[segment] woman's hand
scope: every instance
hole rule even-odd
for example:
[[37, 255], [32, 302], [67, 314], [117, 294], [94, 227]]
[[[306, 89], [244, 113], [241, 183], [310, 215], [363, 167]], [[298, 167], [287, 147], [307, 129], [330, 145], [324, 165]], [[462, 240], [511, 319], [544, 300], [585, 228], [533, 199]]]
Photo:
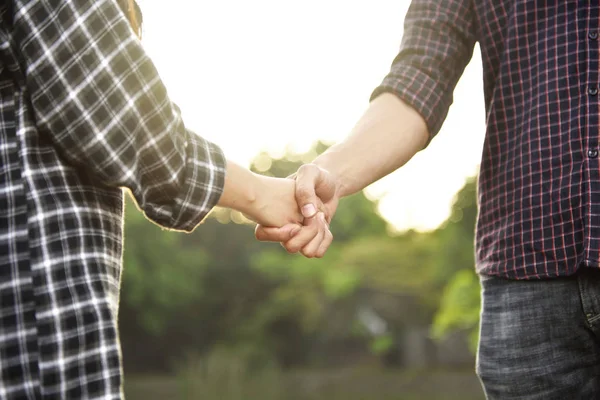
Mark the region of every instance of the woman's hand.
[[300, 252], [305, 256], [310, 258], [315, 257], [319, 258], [323, 256], [332, 242], [333, 238], [328, 225], [336, 211], [340, 196], [340, 185], [338, 180], [326, 170], [314, 164], [309, 164], [301, 167], [293, 177], [295, 182], [295, 196], [296, 202], [304, 214], [303, 229], [290, 236], [289, 232], [290, 226], [278, 227], [258, 226], [255, 233], [258, 240], [265, 241], [280, 241], [289, 253], [294, 253]]
[[295, 197], [295, 182], [289, 179], [275, 178], [258, 175], [258, 184], [256, 188], [254, 201], [250, 202], [243, 212], [248, 218], [260, 225], [274, 227], [282, 227], [289, 224], [294, 224], [299, 228], [294, 231], [299, 231], [303, 221], [303, 217], [297, 204]]
[[[290, 254], [299, 252], [308, 257], [322, 257], [332, 240], [325, 214], [316, 210], [321, 209], [331, 216], [335, 211], [338, 199], [331, 192], [335, 187], [324, 171], [317, 171], [309, 167], [301, 168], [295, 180], [268, 177], [256, 174], [229, 160], [225, 180], [224, 190], [219, 202], [220, 206], [239, 211], [259, 225], [255, 236], [261, 240], [281, 241]], [[302, 201], [303, 216], [297, 202]], [[300, 191], [296, 186], [296, 182], [301, 182]], [[321, 172], [315, 176], [314, 171]], [[313, 186], [317, 189], [315, 194]], [[309, 203], [313, 205], [311, 210]]]
[[287, 225], [282, 234], [289, 239], [291, 231], [298, 232], [303, 221], [300, 211], [295, 199], [295, 184], [293, 180], [268, 177], [254, 173], [232, 161], [228, 161], [223, 193], [219, 200], [218, 205], [225, 208], [229, 208], [240, 212], [250, 219], [262, 225], [279, 228]]

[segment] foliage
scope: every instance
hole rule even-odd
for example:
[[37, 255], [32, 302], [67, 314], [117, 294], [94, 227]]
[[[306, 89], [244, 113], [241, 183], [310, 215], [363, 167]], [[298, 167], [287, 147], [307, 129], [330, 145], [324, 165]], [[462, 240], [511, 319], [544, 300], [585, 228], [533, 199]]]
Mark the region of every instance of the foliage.
[[[476, 178], [470, 178], [456, 196], [454, 201], [450, 218], [437, 232], [441, 239], [442, 249], [437, 270], [439, 276], [449, 280], [443, 292], [438, 311], [435, 316], [432, 327], [433, 337], [440, 338], [454, 331], [465, 331], [469, 332], [471, 350], [475, 351], [478, 339], [478, 326], [480, 310], [480, 301], [479, 282], [474, 271], [474, 229], [477, 216], [476, 195]], [[448, 272], [443, 272], [444, 267], [448, 268]], [[448, 265], [448, 260], [452, 260], [452, 264]]]
[[128, 199], [126, 208], [127, 212], [125, 238], [127, 250], [124, 255], [124, 281], [136, 283], [129, 285], [122, 295], [123, 301], [138, 311], [140, 321], [150, 334], [158, 334], [164, 331], [165, 321], [163, 317], [186, 304], [199, 300], [202, 295], [198, 284], [203, 278], [204, 271], [212, 262], [212, 255], [203, 249], [184, 248], [178, 236], [163, 230], [145, 220], [142, 214], [134, 210], [134, 203]]
[[[307, 369], [291, 371], [279, 370], [273, 365], [268, 367], [264, 375], [276, 376], [278, 380], [259, 378], [264, 391], [247, 400], [263, 399], [292, 400], [363, 400], [367, 399], [388, 400], [479, 400], [486, 398], [482, 393], [480, 383], [472, 370], [441, 370], [437, 369], [415, 370], [389, 370], [378, 367], [353, 365], [342, 369]], [[218, 367], [212, 369], [210, 373], [205, 372], [207, 363], [205, 358], [191, 358], [182, 366], [175, 377], [159, 376], [133, 376], [125, 380], [125, 395], [128, 400], [198, 400], [222, 400], [241, 392], [254, 392], [254, 388], [260, 385], [246, 385], [244, 380], [238, 378], [230, 379], [226, 383], [236, 386], [237, 390], [230, 390], [222, 397], [225, 388], [218, 387], [212, 393], [198, 392], [202, 388], [210, 388], [222, 385], [225, 377], [243, 375], [231, 372], [239, 362], [239, 357], [229, 351], [227, 356], [209, 356]], [[279, 397], [274, 397], [274, 386], [277, 390], [283, 386], [283, 394]], [[202, 380], [198, 385], [195, 381], [198, 376]], [[224, 364], [230, 359], [233, 366]], [[192, 397], [195, 390], [197, 397]]]
[[253, 367], [243, 352], [217, 348], [205, 357], [189, 357], [185, 364], [181, 367], [178, 375], [180, 386], [180, 399], [185, 400], [209, 399], [230, 400], [242, 400], [253, 399], [276, 400], [285, 398], [281, 371], [275, 364], [271, 363]]
[[[252, 234], [253, 228], [239, 213], [218, 209], [192, 234], [176, 234], [164, 231], [145, 220], [130, 201], [127, 206], [123, 282], [120, 322], [126, 370], [145, 371], [169, 368], [192, 350], [203, 363], [189, 368], [218, 368], [218, 361], [208, 356], [215, 347], [240, 350], [253, 360], [275, 360], [283, 367], [297, 366], [328, 358], [331, 343], [341, 343], [349, 338], [362, 337], [364, 347], [376, 354], [385, 353], [393, 344], [390, 338], [405, 325], [429, 326], [434, 321], [434, 333], [439, 336], [456, 329], [468, 329], [476, 325], [479, 310], [477, 284], [473, 270], [473, 228], [477, 213], [475, 201], [475, 179], [471, 179], [457, 195], [450, 218], [437, 230], [427, 233], [406, 232], [393, 238], [389, 236], [387, 222], [377, 213], [377, 203], [360, 192], [341, 201], [331, 227], [335, 240], [324, 259], [306, 259], [298, 255], [290, 255], [278, 244], [256, 242]], [[287, 153], [280, 159], [265, 153], [259, 154], [251, 167], [256, 171], [269, 175], [285, 177], [326, 149], [326, 144], [318, 143], [306, 154]], [[390, 331], [378, 339], [364, 334], [358, 336], [357, 309], [366, 305], [388, 320]], [[243, 380], [243, 373], [231, 368], [229, 380]], [[233, 357], [222, 354], [214, 357]]]
[[478, 339], [478, 329], [480, 302], [480, 286], [476, 275], [473, 270], [466, 269], [456, 273], [444, 291], [439, 312], [435, 316], [432, 332], [436, 338], [440, 338], [449, 332], [460, 330], [465, 330], [469, 332], [470, 346], [472, 351], [476, 350]]
[[382, 355], [388, 352], [393, 347], [394, 343], [394, 338], [390, 334], [386, 334], [375, 338], [371, 341], [370, 346], [372, 352], [378, 355]]

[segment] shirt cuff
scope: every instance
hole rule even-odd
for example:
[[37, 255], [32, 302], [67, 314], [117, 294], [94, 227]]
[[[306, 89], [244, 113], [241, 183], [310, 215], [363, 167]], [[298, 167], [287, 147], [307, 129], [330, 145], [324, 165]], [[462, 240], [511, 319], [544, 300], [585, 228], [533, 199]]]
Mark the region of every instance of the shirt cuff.
[[192, 232], [217, 204], [223, 192], [226, 170], [226, 159], [220, 147], [188, 131], [188, 139], [186, 144], [187, 162], [187, 168], [180, 194], [175, 200], [177, 210], [173, 215], [173, 225], [169, 228], [186, 232]]
[[428, 127], [429, 137], [426, 147], [432, 139], [439, 131], [447, 115], [450, 106], [453, 100], [452, 95], [452, 91], [442, 87], [432, 78], [421, 70], [411, 66], [401, 65], [395, 65], [391, 73], [386, 76], [380, 86], [375, 89], [372, 94], [370, 100], [371, 101], [383, 93], [390, 93], [394, 94], [418, 112], [424, 119]]

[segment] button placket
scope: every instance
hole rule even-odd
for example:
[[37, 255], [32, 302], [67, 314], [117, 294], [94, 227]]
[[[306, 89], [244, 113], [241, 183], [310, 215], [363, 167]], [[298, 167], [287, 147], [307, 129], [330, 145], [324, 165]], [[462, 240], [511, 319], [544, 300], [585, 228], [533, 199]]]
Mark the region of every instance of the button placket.
[[586, 87], [585, 99], [587, 116], [584, 134], [585, 174], [585, 182], [581, 183], [587, 187], [589, 199], [584, 206], [585, 235], [584, 244], [585, 258], [589, 260], [598, 258], [598, 251], [600, 247], [600, 227], [593, 223], [600, 215], [600, 188], [599, 141], [600, 137], [599, 126], [599, 49], [599, 7], [597, 3], [592, 5], [586, 5], [587, 13], [585, 32], [583, 32], [582, 40], [587, 42], [586, 69], [584, 73]]

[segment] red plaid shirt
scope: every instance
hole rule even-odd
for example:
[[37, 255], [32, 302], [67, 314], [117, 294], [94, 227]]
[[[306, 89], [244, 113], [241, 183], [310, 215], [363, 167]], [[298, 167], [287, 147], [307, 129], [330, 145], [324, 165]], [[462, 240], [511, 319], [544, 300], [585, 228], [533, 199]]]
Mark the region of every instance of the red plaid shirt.
[[598, 157], [599, 127], [599, 7], [598, 3], [557, 0], [541, 1], [480, 0], [413, 0], [405, 21], [405, 31], [400, 52], [394, 62], [391, 71], [374, 93], [392, 92], [419, 111], [427, 122], [432, 137], [439, 131], [452, 102], [452, 93], [470, 58], [476, 41], [480, 44], [483, 61], [487, 129], [479, 178], [479, 216], [476, 233], [477, 269], [479, 273], [515, 279], [537, 279], [571, 275], [581, 266], [598, 268], [600, 253], [600, 161]]

